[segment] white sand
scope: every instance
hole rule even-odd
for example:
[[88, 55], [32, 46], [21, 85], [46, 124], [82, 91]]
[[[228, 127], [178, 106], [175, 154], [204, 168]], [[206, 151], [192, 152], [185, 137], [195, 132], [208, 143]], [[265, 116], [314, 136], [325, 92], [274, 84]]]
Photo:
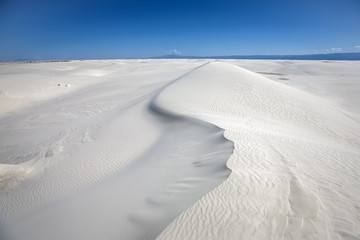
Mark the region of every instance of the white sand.
[[334, 105], [338, 105], [343, 111], [352, 112], [359, 116], [360, 112], [359, 96], [360, 88], [359, 80], [360, 78], [360, 71], [356, 70], [360, 67], [360, 61], [299, 61], [277, 60], [226, 60], [227, 62], [247, 69], [251, 71], [259, 73], [264, 76], [273, 80], [281, 82], [288, 85], [296, 87], [326, 99], [329, 102]]
[[359, 209], [360, 197], [360, 133], [359, 123], [345, 115], [340, 109], [313, 95], [267, 79], [255, 73], [224, 63], [211, 63], [180, 80], [165, 90], [158, 100], [162, 107], [213, 123], [225, 129], [225, 137], [235, 142], [235, 152], [226, 165], [233, 171], [226, 181], [201, 199], [197, 203], [182, 214], [162, 233], [158, 239], [356, 239], [360, 237], [360, 213]]
[[[202, 65], [204, 61], [191, 60], [173, 61], [95, 61], [60, 63], [18, 64], [2, 65], [2, 90], [7, 93], [15, 93], [25, 103], [12, 106], [12, 113], [4, 112], [0, 122], [2, 139], [1, 146], [1, 169], [0, 215], [6, 232], [17, 239], [125, 239], [154, 238], [178, 215], [202, 196], [222, 182], [231, 173], [224, 165], [233, 151], [233, 143], [223, 138], [223, 131], [213, 125], [171, 115], [151, 102], [157, 93], [168, 83]], [[19, 85], [22, 76], [27, 76], [25, 86]], [[29, 87], [43, 90], [30, 94]], [[10, 103], [14, 100], [8, 97]]]
[[[116, 60], [111, 61], [75, 61], [64, 63], [10, 64], [0, 65], [1, 114], [0, 123], [0, 164], [0, 216], [3, 232], [17, 239], [153, 239], [166, 227], [157, 239], [360, 239], [360, 133], [358, 96], [360, 62], [209, 60]], [[226, 142], [220, 130], [209, 123], [225, 129]], [[235, 65], [257, 72], [261, 75], [246, 70]], [[231, 173], [225, 168], [225, 162]]]

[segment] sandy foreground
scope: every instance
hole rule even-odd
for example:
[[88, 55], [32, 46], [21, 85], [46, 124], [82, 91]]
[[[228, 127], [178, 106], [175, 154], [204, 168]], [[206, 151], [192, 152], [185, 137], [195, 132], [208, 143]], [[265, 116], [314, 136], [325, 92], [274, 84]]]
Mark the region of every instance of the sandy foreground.
[[0, 67], [0, 239], [32, 240], [61, 239], [274, 239], [360, 239], [360, 61], [216, 60], [100, 60], [94, 61], [48, 62], [27, 64], [3, 63]]

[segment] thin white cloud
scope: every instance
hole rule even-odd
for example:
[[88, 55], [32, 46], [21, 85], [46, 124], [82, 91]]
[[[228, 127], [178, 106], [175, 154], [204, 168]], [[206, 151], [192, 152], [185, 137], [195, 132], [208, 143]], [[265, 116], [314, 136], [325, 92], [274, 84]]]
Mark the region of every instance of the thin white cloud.
[[360, 44], [359, 46], [355, 46], [356, 49], [360, 49]]
[[331, 48], [330, 50], [334, 52], [339, 52], [343, 50], [342, 48]]
[[181, 52], [175, 49], [171, 51], [170, 50], [169, 54], [176, 55], [180, 55], [181, 53]]
[[338, 52], [343, 52], [344, 51], [343, 48], [331, 48], [327, 49], [323, 49], [323, 52], [327, 53]]

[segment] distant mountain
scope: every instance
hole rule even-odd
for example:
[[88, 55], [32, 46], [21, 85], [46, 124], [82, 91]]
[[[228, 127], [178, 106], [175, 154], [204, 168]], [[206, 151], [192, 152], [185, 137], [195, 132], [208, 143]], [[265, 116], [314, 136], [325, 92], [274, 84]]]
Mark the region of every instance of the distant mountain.
[[193, 56], [171, 55], [167, 55], [155, 57], [151, 57], [151, 59], [255, 59], [282, 60], [360, 60], [360, 52], [355, 52], [351, 53], [340, 53], [322, 54], [300, 55], [241, 55], [219, 56]]

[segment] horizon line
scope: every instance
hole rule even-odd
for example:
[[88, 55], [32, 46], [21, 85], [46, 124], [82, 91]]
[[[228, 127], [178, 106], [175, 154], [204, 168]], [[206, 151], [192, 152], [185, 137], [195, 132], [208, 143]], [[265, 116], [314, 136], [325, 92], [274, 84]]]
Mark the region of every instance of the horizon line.
[[[58, 62], [75, 61], [98, 60], [118, 60], [153, 59], [237, 59], [262, 60], [260, 59], [267, 60], [360, 60], [360, 52], [340, 52], [336, 53], [324, 53], [302, 54], [259, 54], [243, 55], [239, 54], [229, 55], [198, 56], [194, 55], [170, 54], [163, 55], [150, 57], [138, 57], [100, 58], [69, 59], [65, 58], [54, 59], [18, 58], [14, 60], [4, 61], [0, 60], [1, 63], [20, 62]], [[333, 56], [338, 58], [333, 58], [329, 59], [320, 57]], [[356, 55], [352, 57], [352, 58], [348, 55]]]

